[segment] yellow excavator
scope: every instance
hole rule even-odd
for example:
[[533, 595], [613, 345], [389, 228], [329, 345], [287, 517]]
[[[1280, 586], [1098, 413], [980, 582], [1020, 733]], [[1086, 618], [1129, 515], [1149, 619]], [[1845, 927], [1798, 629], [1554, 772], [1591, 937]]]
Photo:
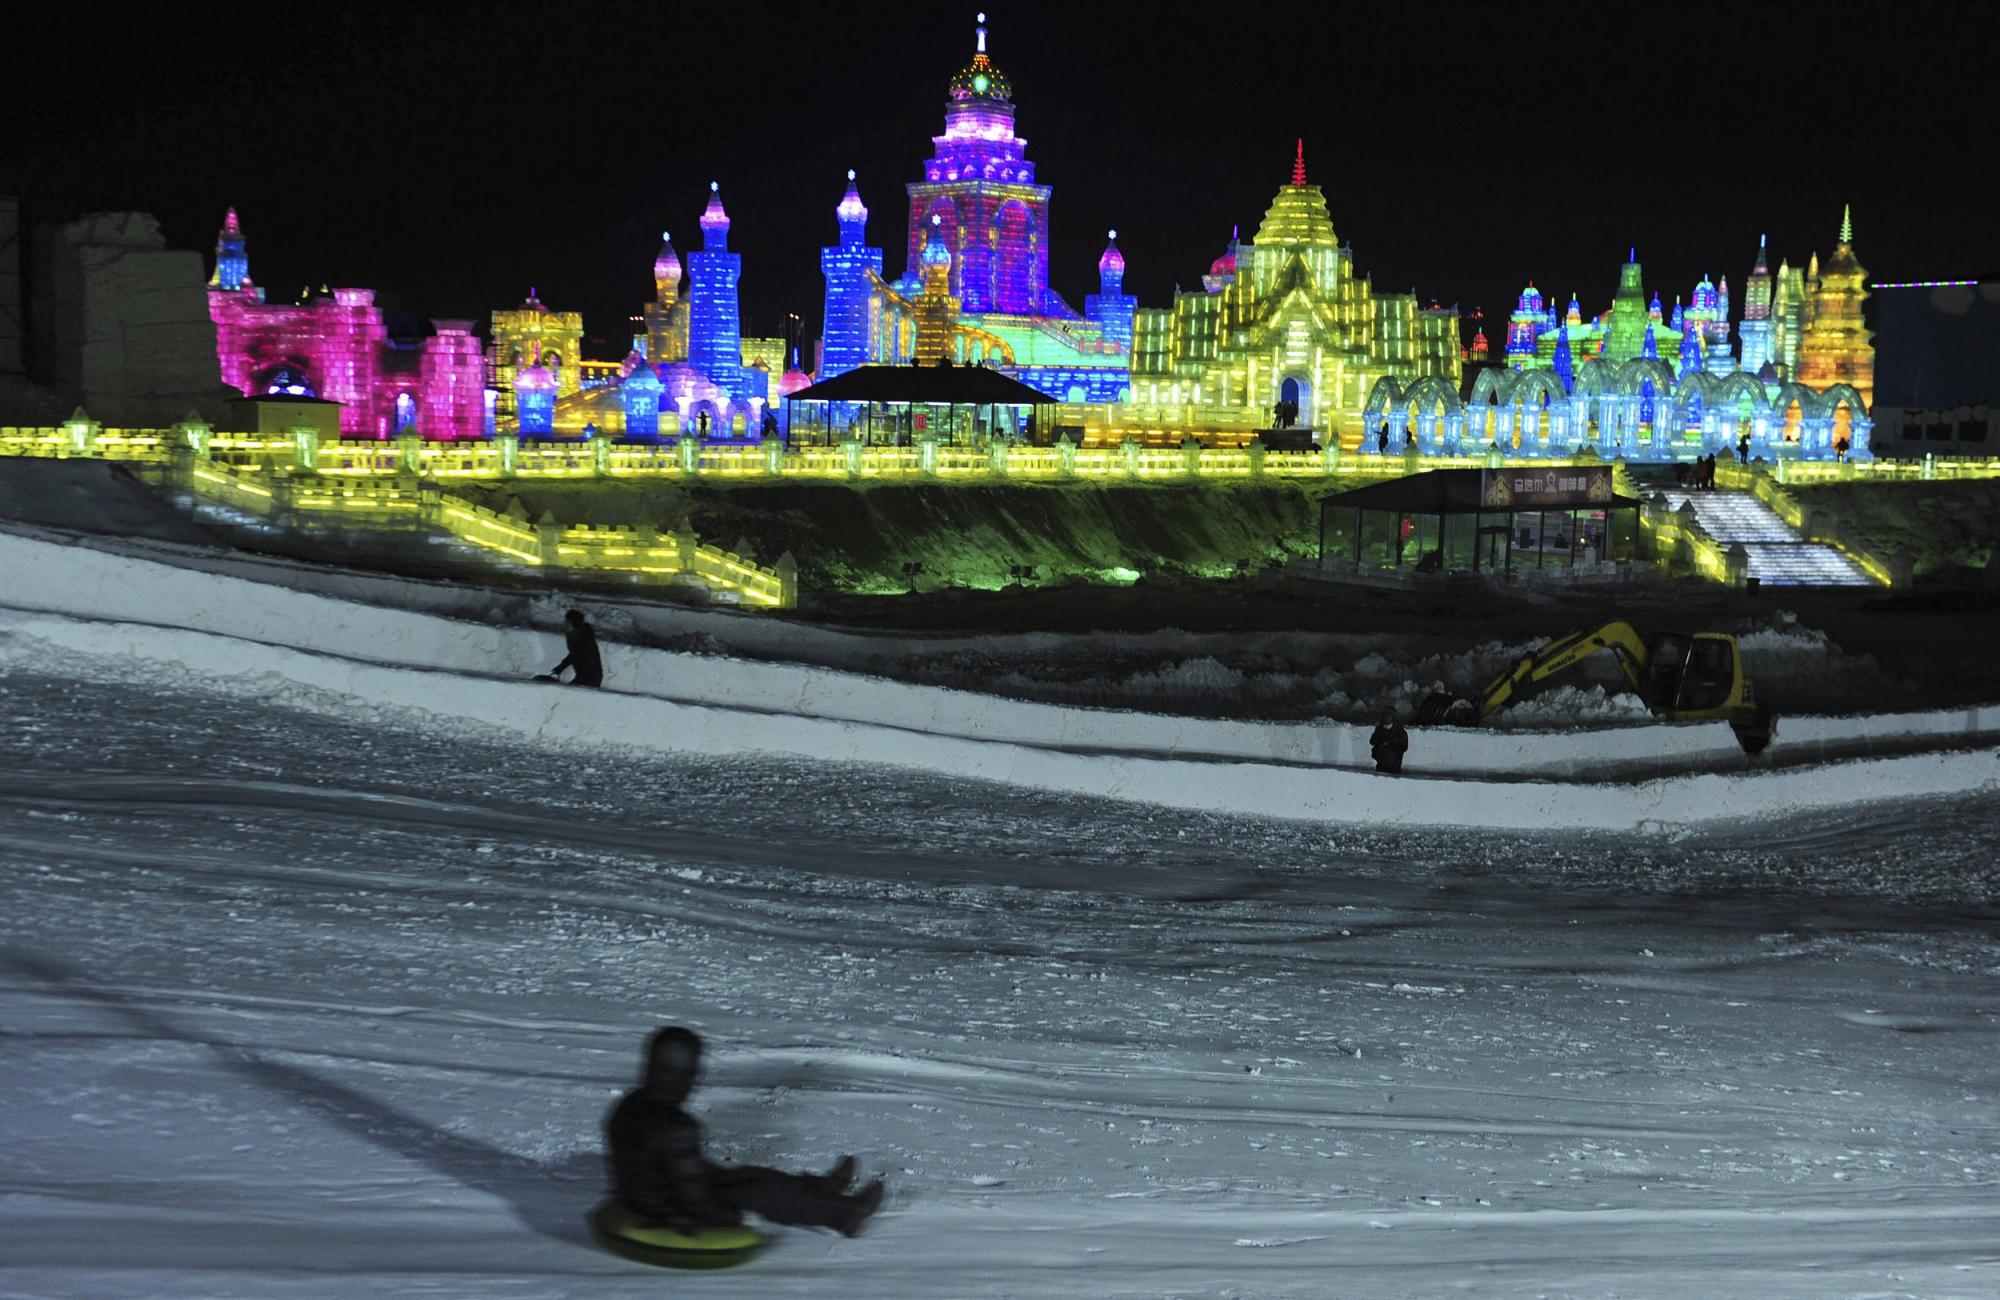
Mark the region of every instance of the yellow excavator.
[[1746, 753], [1758, 753], [1770, 743], [1773, 719], [1757, 705], [1752, 681], [1744, 672], [1736, 638], [1719, 632], [1663, 632], [1645, 642], [1628, 622], [1617, 620], [1563, 636], [1521, 658], [1492, 681], [1477, 701], [1436, 693], [1421, 702], [1416, 721], [1426, 725], [1472, 725], [1514, 699], [1525, 688], [1568, 670], [1601, 651], [1611, 652], [1634, 690], [1653, 712], [1670, 722], [1729, 721]]

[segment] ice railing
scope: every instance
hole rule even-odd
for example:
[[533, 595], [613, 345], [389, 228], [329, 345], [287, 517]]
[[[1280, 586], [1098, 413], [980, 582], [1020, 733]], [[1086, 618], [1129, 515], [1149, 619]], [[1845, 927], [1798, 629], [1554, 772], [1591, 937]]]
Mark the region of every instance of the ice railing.
[[532, 522], [517, 501], [510, 512], [500, 512], [444, 490], [436, 480], [413, 481], [407, 478], [358, 480], [279, 469], [268, 473], [194, 455], [190, 452], [163, 466], [166, 482], [277, 527], [352, 521], [374, 528], [436, 528], [497, 557], [535, 567], [619, 573], [655, 580], [692, 579], [713, 592], [759, 608], [790, 608], [797, 604], [797, 566], [788, 554], [769, 569], [731, 551], [702, 543], [694, 532], [620, 525], [562, 524], [547, 516]]
[[1420, 457], [1344, 451], [1337, 445], [1311, 450], [1271, 450], [1254, 438], [1241, 445], [1209, 445], [1190, 438], [1176, 446], [1060, 440], [1049, 446], [1001, 442], [976, 446], [921, 440], [912, 445], [789, 445], [783, 442], [627, 444], [600, 438], [576, 442], [523, 440], [511, 435], [454, 441], [427, 441], [408, 435], [392, 440], [327, 438], [308, 428], [265, 434], [221, 433], [195, 420], [162, 429], [107, 429], [82, 417], [53, 428], [0, 428], [0, 454], [163, 462], [183, 447], [212, 462], [255, 473], [302, 472], [346, 480], [409, 478], [434, 481], [642, 477], [765, 480], [805, 479], [906, 481], [988, 479], [1031, 481], [1078, 480], [1156, 482], [1177, 479], [1369, 480], [1435, 468], [1568, 463], [1543, 459], [1524, 461], [1498, 455]]
[[[1806, 541], [1827, 545], [1841, 552], [1870, 578], [1886, 586], [1896, 585], [1896, 566], [1877, 554], [1824, 511], [1812, 507], [1787, 488], [1851, 481], [1928, 481], [1943, 478], [1991, 477], [1995, 475], [1939, 474], [1935, 463], [1914, 462], [1907, 465], [1876, 461], [1857, 466], [1854, 462], [1794, 462], [1789, 465], [1781, 460], [1774, 470], [1759, 462], [1746, 465], [1731, 462], [1717, 463], [1716, 482], [1720, 488], [1750, 492]], [[1871, 472], [1887, 464], [1897, 472], [1882, 474]], [[1995, 465], [1995, 474], [2000, 474], [2000, 462], [1979, 462]]]

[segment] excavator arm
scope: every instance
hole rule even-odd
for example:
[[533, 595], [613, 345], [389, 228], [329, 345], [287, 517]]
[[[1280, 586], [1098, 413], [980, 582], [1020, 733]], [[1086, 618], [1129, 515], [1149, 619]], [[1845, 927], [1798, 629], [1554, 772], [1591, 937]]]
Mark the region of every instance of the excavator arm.
[[1523, 656], [1488, 685], [1476, 705], [1478, 717], [1484, 717], [1507, 704], [1520, 688], [1566, 671], [1601, 651], [1611, 651], [1634, 690], [1641, 688], [1648, 659], [1648, 649], [1630, 624], [1619, 619], [1594, 628], [1560, 637], [1538, 651]]

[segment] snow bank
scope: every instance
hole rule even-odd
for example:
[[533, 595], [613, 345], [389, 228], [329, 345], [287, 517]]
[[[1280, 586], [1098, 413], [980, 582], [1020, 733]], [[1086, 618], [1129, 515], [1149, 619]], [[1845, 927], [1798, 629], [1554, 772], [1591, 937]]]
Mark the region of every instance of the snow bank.
[[[1327, 766], [1373, 767], [1366, 745], [1370, 725], [1233, 721], [1057, 706], [820, 668], [606, 644], [607, 684], [617, 692], [705, 705], [874, 724], [933, 735], [1073, 750]], [[229, 637], [392, 665], [522, 678], [547, 670], [563, 655], [557, 632], [468, 622], [417, 611], [380, 607], [109, 551], [0, 532], [0, 606], [219, 633]], [[1608, 770], [1670, 770], [1673, 764], [1738, 765], [1742, 754], [1726, 725], [1710, 724], [1593, 733], [1586, 743], [1575, 737], [1451, 729], [1423, 732], [1411, 761], [1425, 771], [1501, 775], [1602, 775]], [[546, 611], [553, 627], [559, 602], [550, 597]]]
[[[581, 719], [645, 716], [656, 730], [640, 746], [712, 753], [766, 752], [936, 768], [969, 777], [1089, 790], [1194, 808], [1476, 825], [1596, 825], [1598, 820], [1506, 795], [1522, 777], [1610, 779], [1751, 770], [1726, 724], [1628, 726], [1588, 732], [1432, 729], [1417, 733], [1409, 761], [1412, 775], [1499, 778], [1476, 797], [1469, 784], [1408, 783], [1419, 793], [1385, 798], [1367, 751], [1367, 725], [1230, 721], [1048, 705], [796, 664], [769, 663], [609, 644], [606, 703], [571, 701], [529, 730], [567, 741], [625, 743], [627, 722], [593, 732]], [[17, 637], [43, 640], [61, 652], [188, 665], [206, 678], [275, 674], [274, 681], [333, 691], [346, 699], [421, 708], [470, 722], [518, 731], [512, 710], [524, 705], [535, 718], [552, 707], [547, 686], [520, 682], [554, 664], [563, 652], [558, 634], [375, 606], [95, 548], [0, 532], [0, 606], [24, 612], [10, 623]], [[2000, 709], [1966, 709], [1899, 719], [1785, 719], [1771, 756], [1830, 757], [1845, 747], [1965, 740], [2000, 732]], [[1701, 805], [1697, 819], [1729, 815], [1726, 803]], [[1610, 696], [1596, 705], [1608, 713], [1630, 712]], [[1219, 664], [1197, 670], [1212, 682], [1226, 677]], [[1056, 775], [1059, 754], [1083, 767]], [[1497, 644], [1483, 649], [1498, 659], [1516, 651]], [[1612, 826], [1645, 819], [1613, 811]], [[1212, 793], [1175, 784], [1214, 781]], [[1392, 671], [1364, 659], [1363, 674]], [[1343, 793], [1324, 794], [1336, 774]]]
[[0, 614], [0, 662], [64, 663], [77, 673], [185, 684], [344, 717], [365, 709], [386, 720], [416, 714], [482, 734], [497, 732], [564, 747], [726, 755], [758, 753], [919, 769], [937, 775], [1064, 791], [1198, 811], [1298, 819], [1515, 830], [1646, 830], [1850, 806], [1857, 790], [1877, 799], [1966, 793], [2000, 786], [2000, 755], [1984, 750], [1860, 761], [1840, 766], [1837, 780], [1818, 767], [1675, 777], [1633, 784], [1524, 782], [1384, 777], [1362, 770], [1035, 748], [1005, 741], [934, 734], [888, 724], [701, 704], [369, 662], [185, 629], [14, 612]]
[[1844, 707], [1863, 708], [1879, 697], [1885, 676], [1871, 655], [1852, 656], [1818, 629], [1799, 627], [1791, 611], [1779, 611], [1774, 618], [1775, 626], [1741, 633], [1737, 640], [1746, 672], [1754, 682], [1774, 683], [1811, 681], [1815, 700], [1834, 701]]

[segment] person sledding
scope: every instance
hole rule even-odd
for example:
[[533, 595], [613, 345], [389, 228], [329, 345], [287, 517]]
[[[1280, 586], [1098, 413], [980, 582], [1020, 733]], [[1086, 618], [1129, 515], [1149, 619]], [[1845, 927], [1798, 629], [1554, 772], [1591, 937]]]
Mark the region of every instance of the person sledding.
[[595, 1219], [609, 1243], [655, 1263], [678, 1264], [707, 1250], [733, 1256], [720, 1262], [737, 1262], [761, 1244], [761, 1237], [742, 1225], [745, 1211], [777, 1224], [830, 1228], [850, 1238], [859, 1233], [884, 1200], [885, 1188], [880, 1178], [853, 1194], [847, 1190], [855, 1174], [854, 1157], [844, 1156], [825, 1174], [796, 1174], [762, 1166], [717, 1164], [703, 1155], [701, 1126], [683, 1107], [699, 1073], [702, 1039], [687, 1028], [667, 1027], [654, 1033], [647, 1044], [642, 1082], [619, 1101], [607, 1119], [606, 1128], [613, 1192]]
[[571, 685], [601, 687], [603, 676], [603, 668], [594, 629], [580, 609], [570, 609], [565, 616], [566, 657], [548, 674], [542, 676], [542, 680], [559, 681], [564, 670], [573, 670]]

